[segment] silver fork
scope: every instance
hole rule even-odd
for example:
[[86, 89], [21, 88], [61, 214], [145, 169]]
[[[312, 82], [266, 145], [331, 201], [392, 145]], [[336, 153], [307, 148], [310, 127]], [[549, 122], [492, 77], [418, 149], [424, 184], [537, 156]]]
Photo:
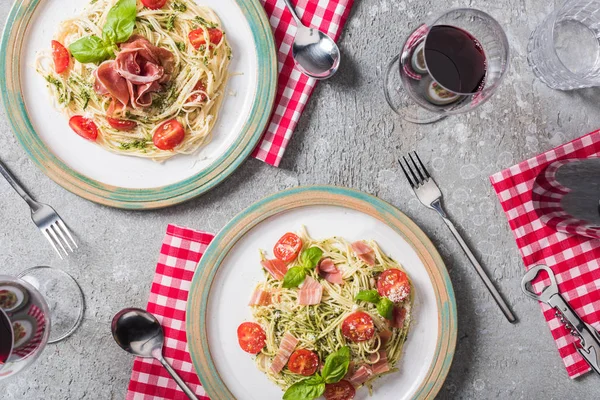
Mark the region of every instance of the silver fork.
[[25, 201], [30, 206], [32, 220], [46, 238], [62, 260], [63, 256], [59, 250], [60, 247], [65, 256], [69, 255], [66, 248], [71, 252], [75, 251], [72, 249], [78, 247], [66, 225], [54, 209], [46, 204], [35, 201], [18, 182], [2, 162], [0, 162], [0, 172], [14, 189]]
[[[505, 315], [509, 322], [516, 323], [516, 318], [470, 249], [452, 222], [448, 218], [442, 206], [442, 194], [438, 186], [430, 175], [416, 152], [413, 152], [416, 157], [409, 153], [409, 157], [412, 164], [408, 161], [406, 157], [403, 157], [406, 167], [406, 169], [401, 160], [398, 160], [402, 169], [414, 192], [421, 203], [427, 207], [436, 211], [441, 217], [459, 243], [464, 252], [474, 267], [497, 304]], [[421, 168], [417, 165], [416, 158]]]

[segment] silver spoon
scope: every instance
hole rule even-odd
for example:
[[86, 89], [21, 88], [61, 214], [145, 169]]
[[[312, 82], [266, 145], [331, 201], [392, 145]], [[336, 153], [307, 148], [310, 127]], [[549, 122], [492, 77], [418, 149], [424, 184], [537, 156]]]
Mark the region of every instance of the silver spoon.
[[292, 54], [300, 71], [310, 77], [321, 80], [330, 78], [337, 72], [340, 62], [340, 51], [334, 40], [321, 31], [307, 27], [302, 23], [290, 1], [291, 0], [284, 0], [286, 4], [297, 24], [297, 33], [293, 43]]
[[157, 319], [150, 313], [144, 310], [135, 308], [128, 308], [121, 311], [114, 316], [111, 326], [113, 336], [118, 345], [126, 351], [139, 357], [154, 358], [160, 362], [170, 374], [187, 396], [191, 399], [198, 400], [192, 391], [178, 375], [174, 369], [167, 363], [162, 354], [162, 350], [164, 342], [164, 336], [162, 328]]

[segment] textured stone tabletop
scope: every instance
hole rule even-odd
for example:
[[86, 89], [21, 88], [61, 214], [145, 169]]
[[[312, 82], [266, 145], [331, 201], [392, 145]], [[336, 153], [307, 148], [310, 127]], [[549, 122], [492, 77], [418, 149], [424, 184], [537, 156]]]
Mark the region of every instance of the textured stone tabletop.
[[[110, 321], [116, 312], [126, 306], [145, 307], [161, 241], [168, 222], [216, 232], [235, 214], [265, 196], [296, 185], [335, 184], [362, 190], [388, 201], [413, 218], [432, 239], [447, 263], [457, 296], [458, 316], [458, 342], [454, 362], [439, 399], [593, 399], [600, 393], [600, 378], [592, 374], [570, 381], [538, 306], [522, 295], [519, 282], [524, 270], [512, 234], [488, 180], [488, 175], [600, 127], [600, 90], [561, 92], [550, 90], [535, 78], [526, 61], [527, 38], [532, 30], [554, 7], [553, 2], [538, 0], [473, 0], [468, 2], [431, 0], [357, 0], [340, 45], [344, 60], [338, 75], [317, 87], [279, 169], [250, 158], [224, 183], [206, 195], [176, 207], [158, 211], [132, 212], [106, 208], [76, 197], [50, 180], [34, 166], [13, 136], [5, 114], [0, 114], [0, 157], [37, 198], [54, 206], [79, 238], [80, 250], [66, 261], [60, 261], [31, 222], [28, 208], [4, 180], [0, 180], [0, 273], [13, 275], [30, 266], [49, 265], [65, 269], [77, 278], [86, 295], [87, 309], [82, 326], [71, 338], [59, 344], [48, 346], [37, 363], [24, 373], [0, 384], [0, 399], [124, 399], [133, 359], [115, 345], [110, 333]], [[416, 126], [399, 120], [385, 102], [382, 90], [382, 72], [409, 32], [429, 13], [460, 6], [471, 6], [489, 12], [506, 28], [511, 47], [511, 71], [495, 97], [473, 113], [446, 119], [431, 126]], [[420, 205], [399, 173], [396, 157], [415, 149], [428, 164], [445, 194], [447, 208], [521, 321], [512, 326], [503, 317], [441, 219]], [[4, 24], [12, 1], [0, 0], [0, 17]]]

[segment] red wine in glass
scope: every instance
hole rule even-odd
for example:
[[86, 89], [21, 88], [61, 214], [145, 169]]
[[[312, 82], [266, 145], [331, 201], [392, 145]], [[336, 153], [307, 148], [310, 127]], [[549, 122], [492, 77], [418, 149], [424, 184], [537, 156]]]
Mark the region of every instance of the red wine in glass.
[[13, 345], [13, 339], [12, 330], [11, 326], [10, 321], [4, 312], [0, 309], [0, 369], [7, 360], [11, 352]]
[[470, 94], [478, 92], [484, 85], [487, 67], [486, 58], [482, 47], [478, 40], [466, 31], [449, 25], [436, 25], [430, 29], [424, 46], [425, 59], [429, 73], [438, 83], [448, 90], [458, 94]]

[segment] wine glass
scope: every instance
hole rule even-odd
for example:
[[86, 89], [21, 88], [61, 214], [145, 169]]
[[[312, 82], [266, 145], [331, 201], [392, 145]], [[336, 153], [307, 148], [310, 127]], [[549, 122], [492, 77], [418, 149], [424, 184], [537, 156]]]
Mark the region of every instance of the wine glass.
[[18, 277], [0, 275], [0, 380], [13, 376], [22, 371], [36, 361], [48, 343], [55, 343], [64, 339], [74, 332], [82, 320], [84, 307], [83, 293], [75, 280], [64, 271], [48, 267], [34, 267], [22, 272]]
[[449, 115], [468, 112], [482, 104], [494, 94], [508, 70], [509, 45], [506, 35], [501, 26], [489, 15], [476, 9], [463, 8], [451, 10], [419, 26], [407, 39], [400, 54], [391, 61], [384, 78], [384, 90], [387, 102], [393, 110], [409, 122], [423, 124], [435, 122]]

